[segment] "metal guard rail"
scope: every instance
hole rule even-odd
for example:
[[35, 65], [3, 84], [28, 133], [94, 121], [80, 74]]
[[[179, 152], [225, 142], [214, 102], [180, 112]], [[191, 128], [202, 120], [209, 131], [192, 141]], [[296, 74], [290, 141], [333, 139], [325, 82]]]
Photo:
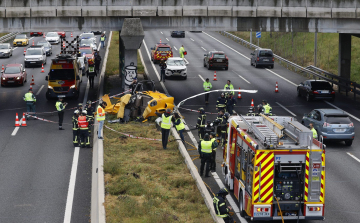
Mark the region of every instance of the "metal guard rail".
[[[295, 68], [295, 72], [298, 72], [297, 71], [312, 75], [315, 80], [315, 77], [325, 80], [329, 82], [333, 85], [335, 84], [338, 85], [338, 90], [339, 92], [344, 89], [345, 93], [346, 91], [346, 96], [348, 96], [348, 92], [353, 92], [354, 96], [354, 100], [356, 101], [356, 94], [360, 95], [360, 85], [355, 82], [350, 81], [336, 75], [332, 74], [328, 72], [321, 72], [322, 70], [318, 68], [317, 67], [318, 71], [321, 70], [320, 72], [325, 74], [325, 76], [322, 75], [311, 70], [314, 66], [305, 68], [294, 63], [279, 56], [273, 53], [274, 57], [274, 58], [278, 60], [280, 64], [285, 63], [287, 68], [291, 67]], [[253, 49], [262, 48], [254, 44], [252, 44], [245, 40], [225, 31], [220, 31], [221, 34], [233, 40], [242, 44], [242, 45], [246, 45], [250, 48], [255, 48]], [[338, 79], [336, 80], [333, 79]]]
[[15, 33], [10, 33], [1, 37], [0, 38], [0, 43], [3, 43], [15, 37], [16, 35], [22, 33], [20, 32], [13, 32]]

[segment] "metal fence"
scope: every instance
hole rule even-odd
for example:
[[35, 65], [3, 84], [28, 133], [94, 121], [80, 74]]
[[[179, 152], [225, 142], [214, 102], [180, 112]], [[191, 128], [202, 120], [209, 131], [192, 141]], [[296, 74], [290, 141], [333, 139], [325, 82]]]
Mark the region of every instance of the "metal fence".
[[13, 32], [15, 33], [10, 33], [1, 37], [0, 38], [0, 43], [3, 43], [12, 39], [18, 34], [20, 34], [20, 32]]
[[[274, 53], [274, 58], [283, 66], [296, 72], [301, 73], [305, 73], [309, 78], [311, 77], [315, 79], [321, 79], [330, 82], [334, 87], [334, 83], [338, 87], [338, 91], [344, 91], [348, 97], [348, 92], [353, 92], [353, 97], [356, 102], [356, 95], [360, 95], [360, 85], [355, 82], [350, 81], [337, 75], [332, 74], [319, 68], [313, 66], [309, 66], [305, 68], [294, 63], [279, 56]], [[261, 47], [258, 46], [236, 36], [228, 32], [224, 31], [220, 31], [221, 34], [247, 47], [256, 49]]]

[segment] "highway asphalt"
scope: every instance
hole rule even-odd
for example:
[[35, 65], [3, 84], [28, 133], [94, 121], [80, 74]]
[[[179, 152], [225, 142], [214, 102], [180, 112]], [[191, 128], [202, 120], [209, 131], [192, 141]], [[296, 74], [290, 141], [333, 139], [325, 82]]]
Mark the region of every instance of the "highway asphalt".
[[[74, 110], [65, 110], [64, 125], [65, 131], [58, 131], [58, 123], [51, 123], [38, 120], [27, 120], [27, 127], [20, 127], [13, 137], [16, 111], [21, 118], [26, 109], [23, 99], [24, 94], [28, 91], [33, 74], [35, 82], [33, 89], [37, 99], [36, 108], [39, 117], [58, 122], [57, 113], [40, 113], [56, 111], [55, 104], [56, 100], [46, 100], [45, 95], [47, 88], [47, 82], [45, 78], [50, 68], [51, 60], [55, 55], [60, 53], [60, 44], [53, 46], [53, 55], [47, 58], [47, 63], [44, 67], [46, 73], [41, 73], [41, 67], [26, 68], [28, 76], [27, 81], [24, 86], [0, 87], [0, 120], [2, 128], [0, 128], [0, 189], [0, 208], [0, 222], [9, 223], [27, 222], [31, 223], [46, 222], [59, 223], [64, 221], [66, 203], [72, 203], [71, 216], [71, 222], [90, 222], [91, 180], [92, 149], [80, 149], [78, 162], [73, 201], [67, 201], [70, 176], [74, 154], [74, 147], [72, 141], [72, 132], [71, 119]], [[0, 59], [0, 64], [19, 63], [24, 63], [24, 47], [18, 47], [13, 51], [13, 56], [8, 59]], [[82, 76], [81, 95], [77, 100], [73, 99], [64, 99], [68, 104], [67, 108], [72, 108], [84, 102], [85, 92], [88, 80], [86, 76]], [[86, 98], [96, 100], [99, 74], [95, 81], [95, 88], [88, 91]], [[30, 46], [34, 40], [35, 44], [44, 37], [35, 37], [30, 39]], [[100, 55], [104, 58], [104, 50], [100, 48]], [[66, 40], [72, 40], [68, 31]], [[100, 36], [97, 36], [97, 43], [100, 43]], [[81, 32], [73, 32], [74, 37]]]
[[[298, 98], [296, 92], [296, 85], [307, 79], [287, 69], [276, 63], [274, 69], [256, 68], [250, 66], [250, 56], [251, 50], [215, 32], [198, 33], [186, 32], [186, 38], [172, 38], [169, 31], [145, 31], [145, 37], [141, 50], [150, 78], [156, 81], [156, 86], [159, 91], [163, 91], [158, 75], [160, 71], [159, 66], [155, 63], [155, 71], [149, 57], [150, 48], [160, 41], [169, 43], [173, 47], [174, 56], [179, 56], [178, 49], [183, 45], [188, 54], [186, 58], [188, 62], [188, 80], [173, 78], [166, 79], [165, 86], [169, 94], [174, 96], [176, 104], [186, 98], [203, 92], [202, 84], [204, 79], [209, 78], [213, 86], [213, 90], [225, 88], [226, 80], [230, 80], [236, 89], [257, 90], [257, 94], [242, 93], [242, 99], [237, 99], [236, 112], [240, 114], [246, 114], [253, 98], [256, 107], [265, 98], [273, 108], [273, 113], [277, 115], [290, 116], [294, 115], [300, 122], [304, 113], [308, 113], [317, 108], [340, 108], [352, 115], [351, 119], [355, 126], [355, 133], [360, 129], [360, 104], [347, 97], [337, 93], [335, 102], [316, 101], [306, 102], [305, 98]], [[333, 223], [344, 222], [358, 222], [360, 215], [357, 208], [360, 199], [358, 174], [360, 170], [360, 152], [358, 148], [359, 140], [356, 136], [353, 145], [348, 147], [342, 142], [326, 142], [326, 176], [325, 209], [325, 222]], [[229, 71], [217, 70], [217, 81], [212, 81], [214, 72], [203, 67], [203, 54], [211, 50], [223, 50], [229, 58]], [[215, 108], [216, 100], [219, 94], [215, 93], [210, 95], [210, 104], [205, 106], [204, 95], [187, 101], [182, 107], [196, 110], [200, 107], [204, 107], [207, 112], [216, 112]], [[198, 113], [187, 111], [179, 109], [189, 127], [192, 128], [196, 123]], [[222, 162], [222, 150], [218, 148], [217, 157], [217, 174], [223, 182], [223, 179], [220, 166]], [[216, 193], [219, 187], [214, 178], [204, 178], [205, 182], [211, 187], [212, 191]], [[275, 82], [279, 83], [279, 93], [275, 93]], [[216, 115], [207, 115], [208, 120], [215, 120]], [[250, 220], [236, 218], [237, 222], [246, 222]], [[192, 144], [190, 137], [186, 133], [186, 140]], [[199, 167], [200, 162], [198, 159], [193, 162]], [[197, 151], [189, 151], [190, 155], [197, 154]], [[198, 139], [196, 130], [191, 133]], [[314, 221], [303, 221], [309, 223]]]

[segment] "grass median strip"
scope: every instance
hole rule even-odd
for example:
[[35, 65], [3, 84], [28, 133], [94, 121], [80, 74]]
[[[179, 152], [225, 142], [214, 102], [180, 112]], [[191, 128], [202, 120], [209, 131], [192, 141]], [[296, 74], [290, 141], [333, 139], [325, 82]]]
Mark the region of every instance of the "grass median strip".
[[[106, 216], [107, 222], [157, 222], [213, 222], [212, 218], [196, 185], [178, 149], [177, 141], [168, 142], [168, 150], [163, 150], [161, 142], [138, 139], [134, 139], [121, 135], [108, 129], [104, 128], [104, 165], [106, 196], [105, 200]], [[132, 125], [120, 124], [107, 124], [112, 128], [120, 132], [130, 132], [134, 135], [142, 137], [161, 139], [161, 134], [156, 129], [154, 125], [130, 123]], [[174, 138], [170, 135], [170, 140]]]

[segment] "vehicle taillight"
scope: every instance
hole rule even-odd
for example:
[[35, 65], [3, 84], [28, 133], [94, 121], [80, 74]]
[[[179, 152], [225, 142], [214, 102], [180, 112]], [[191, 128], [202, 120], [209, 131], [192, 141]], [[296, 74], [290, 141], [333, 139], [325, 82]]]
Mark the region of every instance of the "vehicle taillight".
[[313, 94], [319, 94], [318, 91], [313, 91]]
[[267, 212], [270, 210], [267, 208], [265, 208], [264, 211]]
[[228, 57], [226, 55], [226, 60], [228, 60]]
[[213, 55], [208, 59], [211, 60], [213, 59]]
[[272, 61], [274, 61], [274, 58], [272, 58]]
[[349, 127], [354, 127], [354, 125], [355, 124], [351, 123], [350, 122]]
[[259, 57], [257, 57], [257, 61], [259, 61]]
[[330, 127], [330, 124], [326, 122], [324, 122], [323, 127]]
[[257, 208], [257, 212], [261, 212], [261, 208]]
[[321, 211], [321, 207], [309, 207], [309, 211]]
[[335, 94], [335, 91], [332, 91], [331, 94]]

